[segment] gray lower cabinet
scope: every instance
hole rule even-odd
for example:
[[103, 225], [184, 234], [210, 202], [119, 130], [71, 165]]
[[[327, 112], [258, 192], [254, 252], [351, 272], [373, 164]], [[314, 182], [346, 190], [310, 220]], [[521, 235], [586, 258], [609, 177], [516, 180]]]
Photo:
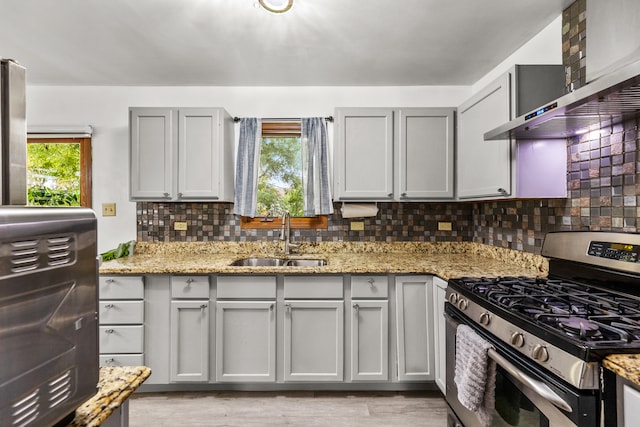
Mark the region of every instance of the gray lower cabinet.
[[435, 379], [434, 368], [432, 297], [432, 276], [397, 276], [395, 280], [396, 290], [396, 317], [397, 337], [398, 381], [431, 381]]
[[311, 382], [330, 381], [339, 382], [343, 381], [344, 359], [344, 313], [343, 276], [284, 276], [284, 381], [307, 381]]
[[[173, 276], [171, 280], [170, 339], [170, 381], [175, 382], [207, 382], [209, 378], [209, 338], [210, 334], [209, 319], [210, 313], [208, 276]], [[179, 299], [187, 295], [192, 299]]]
[[216, 381], [221, 382], [276, 382], [276, 324], [275, 301], [217, 301], [216, 306]]
[[434, 327], [434, 344], [435, 366], [435, 382], [444, 395], [446, 393], [446, 354], [445, 347], [446, 343], [445, 336], [445, 327], [444, 306], [446, 295], [447, 282], [439, 277], [433, 276], [433, 313], [434, 319], [433, 323]]
[[368, 381], [387, 382], [389, 378], [389, 329], [388, 298], [388, 276], [353, 275], [351, 279], [351, 329], [350, 333], [351, 371], [351, 381]]

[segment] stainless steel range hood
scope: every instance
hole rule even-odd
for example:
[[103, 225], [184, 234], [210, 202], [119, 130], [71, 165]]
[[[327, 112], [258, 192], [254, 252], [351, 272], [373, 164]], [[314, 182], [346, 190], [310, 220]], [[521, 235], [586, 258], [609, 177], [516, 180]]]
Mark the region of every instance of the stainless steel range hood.
[[517, 139], [551, 139], [568, 137], [609, 126], [640, 116], [640, 61], [635, 61], [611, 73], [604, 75], [584, 86], [513, 120], [484, 134], [484, 140], [496, 140], [512, 138]]

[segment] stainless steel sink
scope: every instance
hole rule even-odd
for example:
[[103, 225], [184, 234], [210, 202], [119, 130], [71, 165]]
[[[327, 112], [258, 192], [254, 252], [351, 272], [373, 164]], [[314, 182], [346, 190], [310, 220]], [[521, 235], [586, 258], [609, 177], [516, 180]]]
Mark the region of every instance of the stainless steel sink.
[[249, 258], [245, 258], [239, 259], [231, 263], [230, 266], [243, 266], [260, 267], [265, 266], [270, 267], [301, 266], [323, 266], [327, 264], [326, 260], [322, 259], [292, 259], [282, 258], [260, 257], [251, 257]]

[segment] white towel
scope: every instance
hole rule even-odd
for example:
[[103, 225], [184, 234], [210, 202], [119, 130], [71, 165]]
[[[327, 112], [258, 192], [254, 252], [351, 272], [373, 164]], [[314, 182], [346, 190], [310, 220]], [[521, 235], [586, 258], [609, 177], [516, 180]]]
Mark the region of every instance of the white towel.
[[475, 332], [468, 325], [458, 325], [456, 333], [456, 349], [454, 381], [457, 387], [458, 400], [463, 406], [476, 414], [482, 426], [487, 426], [491, 424], [493, 411], [495, 403], [495, 386], [496, 366], [494, 361], [486, 353], [492, 346]]

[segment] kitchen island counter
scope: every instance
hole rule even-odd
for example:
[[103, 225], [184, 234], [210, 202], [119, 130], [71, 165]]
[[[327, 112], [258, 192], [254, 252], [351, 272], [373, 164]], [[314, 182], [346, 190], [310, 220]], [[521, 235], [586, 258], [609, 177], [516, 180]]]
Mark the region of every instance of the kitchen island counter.
[[287, 258], [320, 258], [327, 261], [327, 265], [310, 267], [263, 267], [229, 266], [236, 259], [251, 257], [283, 257], [279, 243], [258, 243], [213, 242], [181, 243], [167, 243], [137, 243], [136, 255], [102, 263], [100, 274], [375, 274], [433, 274], [445, 279], [464, 276], [546, 276], [548, 269], [547, 260], [538, 255], [471, 242], [453, 242], [431, 243], [414, 242], [380, 243], [343, 242], [303, 243], [298, 254], [287, 255]]
[[101, 367], [99, 376], [98, 389], [97, 393], [83, 404], [76, 411], [76, 416], [68, 427], [94, 427], [102, 425], [106, 420], [124, 404], [128, 398], [151, 374], [151, 369], [144, 366], [130, 366], [128, 367]]

